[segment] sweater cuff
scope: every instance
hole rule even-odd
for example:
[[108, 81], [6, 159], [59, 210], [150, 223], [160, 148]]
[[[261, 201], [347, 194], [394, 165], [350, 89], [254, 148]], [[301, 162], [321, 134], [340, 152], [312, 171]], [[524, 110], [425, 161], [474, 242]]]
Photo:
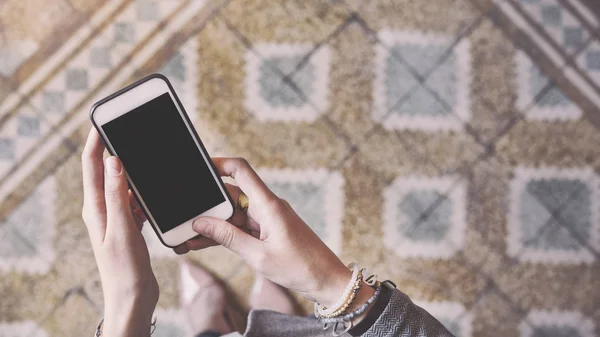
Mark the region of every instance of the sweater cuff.
[[395, 288], [395, 284], [390, 281], [384, 281], [382, 284], [381, 293], [379, 297], [375, 302], [372, 307], [367, 314], [368, 315], [355, 326], [348, 331], [349, 334], [353, 336], [359, 336], [363, 335], [366, 331], [370, 329], [384, 311], [388, 304], [391, 298], [392, 290], [393, 289], [389, 289], [393, 287]]

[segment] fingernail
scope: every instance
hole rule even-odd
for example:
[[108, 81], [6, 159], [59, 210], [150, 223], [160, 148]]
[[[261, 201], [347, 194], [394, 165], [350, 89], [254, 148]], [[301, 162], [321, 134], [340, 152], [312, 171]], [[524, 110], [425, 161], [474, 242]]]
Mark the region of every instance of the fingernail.
[[110, 176], [116, 176], [120, 175], [122, 170], [122, 166], [120, 162], [117, 157], [113, 156], [112, 156], [105, 158], [105, 167], [106, 173]]
[[207, 221], [203, 219], [200, 218], [193, 221], [192, 226], [193, 230], [198, 233], [201, 234], [205, 235], [210, 234], [210, 222]]

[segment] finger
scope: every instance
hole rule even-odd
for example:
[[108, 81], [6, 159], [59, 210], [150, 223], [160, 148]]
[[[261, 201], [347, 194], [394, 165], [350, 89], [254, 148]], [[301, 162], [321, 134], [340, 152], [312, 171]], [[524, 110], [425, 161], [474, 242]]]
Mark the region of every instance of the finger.
[[191, 250], [198, 250], [210, 247], [219, 245], [218, 243], [211, 239], [203, 236], [199, 236], [197, 237], [189, 240], [185, 243], [188, 249]]
[[112, 233], [120, 236], [133, 233], [134, 227], [136, 232], [140, 233], [135, 226], [135, 222], [131, 210], [131, 206], [129, 200], [128, 186], [125, 171], [121, 162], [117, 157], [112, 156], [105, 159], [105, 197], [107, 216], [107, 237]]
[[218, 172], [221, 176], [228, 176], [235, 179], [240, 189], [248, 196], [250, 200], [261, 202], [266, 202], [273, 199], [275, 196], [260, 178], [245, 159], [241, 158], [221, 158], [217, 157], [212, 159], [214, 164]]
[[241, 193], [241, 189], [237, 186], [226, 183], [225, 186], [234, 203], [234, 213], [232, 217], [228, 221], [238, 227], [247, 225], [248, 215], [247, 211], [243, 211], [239, 209], [237, 204], [239, 196]]
[[210, 217], [199, 217], [194, 220], [192, 226], [195, 231], [205, 237], [213, 240], [219, 244], [243, 257], [251, 259], [254, 254], [258, 253], [261, 242], [232, 224], [224, 220]]
[[139, 205], [139, 204], [136, 199], [131, 190], [128, 191], [129, 196], [129, 200], [131, 207], [132, 211], [138, 220], [139, 219], [143, 224], [147, 219], [147, 218], [145, 214]]
[[102, 242], [104, 238], [106, 229], [106, 214], [104, 192], [104, 173], [103, 156], [104, 146], [96, 129], [92, 127], [89, 133], [82, 155], [82, 165], [84, 198], [84, 216], [89, 216], [94, 218], [91, 222], [88, 218], [85, 222], [91, 237], [94, 242]]
[[183, 243], [173, 248], [173, 250], [177, 255], [181, 255], [185, 254], [190, 251], [189, 250], [186, 245], [186, 243]]
[[136, 226], [141, 233], [142, 230], [144, 225], [144, 221], [140, 219], [144, 218], [145, 220], [145, 214], [140, 210], [142, 209], [138, 209], [133, 211], [132, 210], [133, 217], [136, 224]]

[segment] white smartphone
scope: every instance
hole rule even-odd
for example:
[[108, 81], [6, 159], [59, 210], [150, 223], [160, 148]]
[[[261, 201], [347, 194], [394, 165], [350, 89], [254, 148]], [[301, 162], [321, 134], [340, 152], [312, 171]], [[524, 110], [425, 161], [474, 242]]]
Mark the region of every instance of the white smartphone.
[[100, 134], [109, 152], [120, 158], [124, 166], [131, 190], [154, 230], [163, 244], [169, 247], [174, 247], [196, 236], [192, 228], [192, 220], [200, 215], [228, 219], [233, 215], [234, 209], [233, 203], [207, 152], [168, 79], [160, 74], [152, 74], [95, 103], [90, 110], [90, 119]]

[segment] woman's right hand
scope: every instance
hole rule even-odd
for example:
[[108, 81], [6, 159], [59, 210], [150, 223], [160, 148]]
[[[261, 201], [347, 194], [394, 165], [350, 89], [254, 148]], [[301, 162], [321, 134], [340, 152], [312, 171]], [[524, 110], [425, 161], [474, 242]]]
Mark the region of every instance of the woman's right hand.
[[190, 240], [174, 249], [177, 254], [184, 254], [191, 250], [196, 250], [220, 244], [238, 254], [257, 272], [279, 285], [298, 292], [307, 298], [327, 306], [333, 305], [342, 294], [351, 277], [351, 272], [295, 212], [286, 201], [277, 197], [265, 184], [245, 160], [240, 158], [213, 158], [214, 165], [221, 176], [228, 176], [234, 179], [238, 186], [226, 185], [233, 200], [238, 200], [241, 191], [248, 196], [249, 204], [247, 211], [236, 210], [234, 216], [228, 221], [210, 217], [198, 217], [193, 222], [193, 229], [202, 236]]

